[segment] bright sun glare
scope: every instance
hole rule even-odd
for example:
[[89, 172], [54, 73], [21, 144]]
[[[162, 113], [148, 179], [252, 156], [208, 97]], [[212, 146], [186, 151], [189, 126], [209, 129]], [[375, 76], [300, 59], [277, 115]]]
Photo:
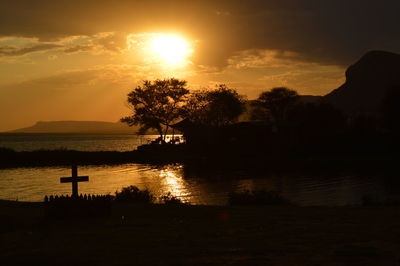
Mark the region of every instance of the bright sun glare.
[[184, 63], [192, 52], [192, 49], [188, 41], [181, 37], [176, 35], [171, 35], [164, 34], [158, 35], [153, 37], [150, 42], [151, 47], [151, 51], [160, 59], [166, 63], [170, 65], [176, 65]]

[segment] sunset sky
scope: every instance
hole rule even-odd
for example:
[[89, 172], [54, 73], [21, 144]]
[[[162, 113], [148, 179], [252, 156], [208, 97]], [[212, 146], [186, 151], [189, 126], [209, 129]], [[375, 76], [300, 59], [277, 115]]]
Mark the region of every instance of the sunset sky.
[[31, 125], [38, 121], [81, 120], [115, 121], [129, 113], [126, 103], [126, 94], [145, 79], [167, 78], [172, 77], [187, 79], [190, 89], [197, 89], [223, 83], [252, 99], [257, 97], [260, 92], [278, 86], [288, 86], [302, 94], [323, 95], [338, 87], [344, 80], [344, 72], [347, 67], [369, 50], [384, 50], [400, 53], [400, 0], [366, 1], [349, 0], [259, 1], [220, 1], [216, 0], [186, 1], [149, 0], [145, 1], [112, 0], [0, 0], [0, 131], [10, 130]]

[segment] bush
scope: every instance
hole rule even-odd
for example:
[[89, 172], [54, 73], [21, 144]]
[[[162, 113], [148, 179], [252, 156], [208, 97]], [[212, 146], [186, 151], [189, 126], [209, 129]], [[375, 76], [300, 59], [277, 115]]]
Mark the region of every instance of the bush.
[[168, 194], [160, 197], [159, 199], [161, 203], [173, 205], [184, 205], [189, 204], [182, 201], [182, 200], [175, 196], [171, 195], [170, 191]]
[[154, 198], [148, 190], [140, 190], [138, 187], [134, 186], [128, 186], [130, 187], [125, 187], [120, 191], [116, 191], [115, 196], [115, 201], [135, 202], [136, 203], [152, 203], [152, 202]]
[[233, 192], [229, 194], [229, 200], [228, 200], [230, 205], [288, 205], [291, 203], [282, 197], [279, 192], [273, 191], [251, 191], [247, 190], [242, 192]]

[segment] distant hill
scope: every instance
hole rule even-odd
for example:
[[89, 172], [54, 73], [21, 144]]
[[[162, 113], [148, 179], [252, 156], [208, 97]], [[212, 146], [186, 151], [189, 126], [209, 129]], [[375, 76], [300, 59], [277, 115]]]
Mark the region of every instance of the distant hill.
[[326, 100], [348, 114], [361, 114], [374, 115], [378, 113], [382, 100], [384, 97], [387, 89], [400, 84], [400, 55], [398, 54], [382, 51], [371, 51], [366, 54], [357, 62], [349, 67], [346, 72], [346, 82], [340, 87], [334, 90], [330, 93], [324, 96]]
[[10, 131], [7, 133], [53, 133], [62, 134], [60, 133], [77, 134], [134, 134], [137, 132], [137, 128], [133, 127], [130, 127], [123, 123], [118, 122], [114, 123], [110, 122], [94, 121], [50, 121], [46, 122], [40, 121], [33, 126]]

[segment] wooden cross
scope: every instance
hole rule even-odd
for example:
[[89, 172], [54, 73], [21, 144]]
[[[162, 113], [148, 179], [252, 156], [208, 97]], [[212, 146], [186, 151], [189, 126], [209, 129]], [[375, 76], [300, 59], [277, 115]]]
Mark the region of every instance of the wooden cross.
[[72, 197], [78, 197], [78, 182], [82, 182], [89, 181], [89, 177], [87, 176], [78, 176], [78, 172], [77, 167], [76, 165], [72, 165], [72, 177], [61, 177], [60, 179], [60, 183], [72, 183]]

